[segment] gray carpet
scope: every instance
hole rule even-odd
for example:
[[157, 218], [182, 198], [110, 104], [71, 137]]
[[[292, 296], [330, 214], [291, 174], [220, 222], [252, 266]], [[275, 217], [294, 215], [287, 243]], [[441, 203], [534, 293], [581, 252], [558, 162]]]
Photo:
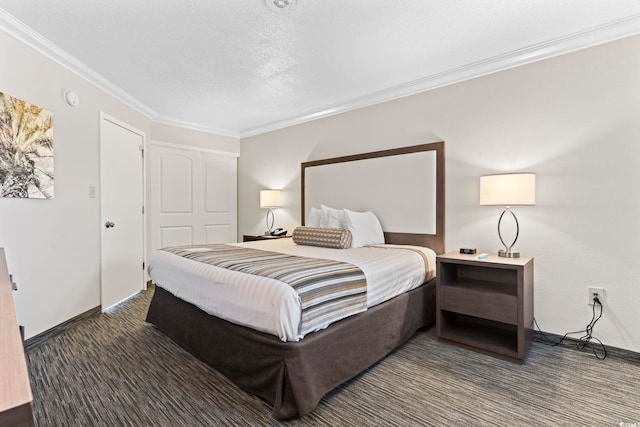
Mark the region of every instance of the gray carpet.
[[90, 317], [59, 334], [29, 347], [27, 354], [34, 396], [34, 418], [37, 426], [268, 426], [272, 425], [367, 426], [447, 425], [464, 426], [530, 426], [535, 425], [610, 426], [633, 422], [640, 427], [640, 362], [611, 356], [603, 361], [596, 360], [592, 353], [534, 342], [524, 365], [517, 365], [438, 342], [432, 330], [420, 332], [402, 347], [364, 373], [327, 395], [313, 413], [301, 419], [279, 422], [271, 418], [269, 406], [238, 388], [217, 372], [195, 359], [144, 320], [153, 290], [148, 290], [106, 313]]

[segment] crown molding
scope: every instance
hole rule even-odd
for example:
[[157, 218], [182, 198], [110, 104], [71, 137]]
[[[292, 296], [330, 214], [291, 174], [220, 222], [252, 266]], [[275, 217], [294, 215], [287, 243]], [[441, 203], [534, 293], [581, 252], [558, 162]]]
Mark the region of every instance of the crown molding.
[[216, 135], [230, 137], [238, 139], [240, 138], [239, 132], [211, 127], [195, 123], [189, 122], [184, 121], [164, 116], [157, 116], [152, 120], [156, 123], [174, 126], [196, 131], [214, 134]]
[[155, 122], [218, 135], [242, 139], [326, 117], [412, 95], [475, 78], [608, 42], [640, 33], [640, 13], [583, 31], [469, 64], [386, 89], [370, 93], [347, 101], [326, 106], [284, 119], [249, 127], [238, 131], [226, 130], [180, 120], [160, 115], [125, 91], [42, 36], [17, 19], [0, 8], [0, 29], [75, 74], [102, 90], [111, 96]]
[[0, 9], [0, 29], [66, 69], [82, 78], [128, 106], [139, 112], [150, 119], [158, 115], [156, 112], [101, 75], [60, 48], [2, 9]]
[[326, 106], [292, 117], [244, 129], [239, 132], [242, 139], [318, 119], [420, 93], [445, 86], [561, 55], [630, 36], [640, 33], [640, 13], [632, 16], [618, 20], [583, 31], [549, 41], [537, 44], [469, 64], [386, 89], [355, 98], [347, 102]]
[[11, 36], [93, 85], [151, 120], [155, 122], [197, 131], [235, 138], [239, 138], [239, 133], [235, 131], [224, 130], [194, 123], [187, 122], [167, 117], [161, 116], [155, 111], [80, 61], [38, 33], [16, 18], [0, 8], [0, 29]]
[[168, 142], [157, 140], [150, 141], [150, 145], [161, 147], [193, 151], [201, 152], [232, 157], [240, 157], [240, 152], [235, 152], [220, 150], [205, 148], [198, 146], [190, 145], [186, 145]]

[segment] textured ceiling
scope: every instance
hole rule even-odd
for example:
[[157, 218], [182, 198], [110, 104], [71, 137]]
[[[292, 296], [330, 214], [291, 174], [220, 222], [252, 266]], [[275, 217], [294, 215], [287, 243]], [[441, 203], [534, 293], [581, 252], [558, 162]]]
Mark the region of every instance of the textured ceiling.
[[296, 9], [284, 14], [274, 13], [260, 0], [0, 0], [0, 8], [121, 89], [146, 108], [147, 114], [158, 121], [180, 124], [232, 135], [250, 134], [339, 110], [344, 106], [384, 99], [385, 91], [455, 70], [595, 29], [615, 21], [640, 17], [640, 0], [405, 0], [396, 2], [377, 0], [298, 0]]

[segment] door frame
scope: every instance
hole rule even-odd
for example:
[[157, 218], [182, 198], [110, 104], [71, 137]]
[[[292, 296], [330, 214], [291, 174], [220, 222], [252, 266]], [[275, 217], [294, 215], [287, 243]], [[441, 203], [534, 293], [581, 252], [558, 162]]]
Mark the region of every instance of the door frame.
[[147, 234], [146, 230], [147, 226], [147, 215], [146, 202], [147, 198], [146, 189], [146, 164], [145, 153], [147, 142], [146, 133], [100, 110], [99, 115], [99, 166], [98, 171], [99, 175], [100, 189], [99, 195], [100, 219], [99, 223], [100, 229], [100, 249], [99, 253], [100, 259], [99, 263], [100, 301], [101, 312], [105, 310], [102, 306], [102, 282], [103, 256], [102, 222], [104, 221], [102, 207], [103, 202], [102, 193], [102, 162], [101, 153], [103, 141], [102, 140], [102, 126], [105, 121], [110, 122], [142, 137], [141, 157], [142, 191], [141, 209], [144, 209], [142, 229], [142, 254], [145, 267], [143, 273], [143, 282], [140, 290], [146, 290], [148, 287], [147, 260], [146, 245]]

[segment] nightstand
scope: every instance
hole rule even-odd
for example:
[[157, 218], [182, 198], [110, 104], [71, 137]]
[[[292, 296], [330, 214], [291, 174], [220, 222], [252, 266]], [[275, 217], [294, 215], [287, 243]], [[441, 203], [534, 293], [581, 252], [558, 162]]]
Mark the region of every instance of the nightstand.
[[515, 362], [522, 363], [531, 344], [533, 336], [533, 292], [534, 262], [533, 258], [505, 258], [492, 255], [485, 259], [479, 260], [476, 255], [464, 255], [457, 252], [452, 252], [437, 257], [436, 300], [436, 326], [438, 338], [480, 352]]
[[268, 240], [284, 238], [289, 238], [293, 237], [289, 235], [281, 236], [259, 235], [243, 235], [243, 242], [257, 241], [262, 240]]

